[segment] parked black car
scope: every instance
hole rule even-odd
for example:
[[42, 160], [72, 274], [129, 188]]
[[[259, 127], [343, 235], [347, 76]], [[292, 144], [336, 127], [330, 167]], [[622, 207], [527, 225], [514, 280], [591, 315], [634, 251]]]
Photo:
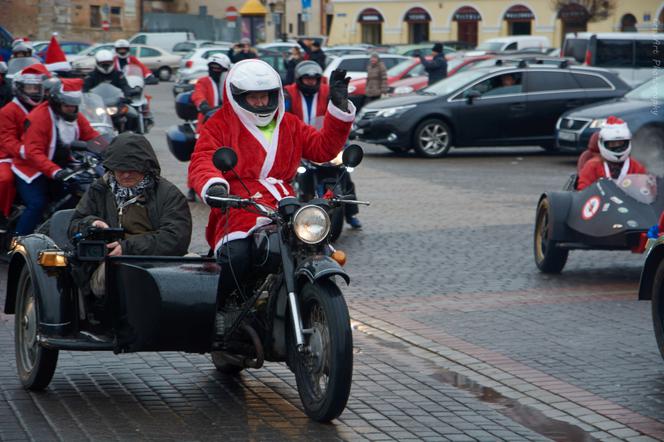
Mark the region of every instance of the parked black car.
[[384, 145], [391, 150], [405, 152], [412, 148], [421, 156], [434, 158], [446, 155], [451, 147], [517, 145], [539, 145], [547, 149], [555, 149], [556, 122], [565, 111], [584, 105], [624, 95], [630, 89], [617, 75], [605, 70], [572, 66], [562, 58], [558, 65], [530, 64], [525, 61], [509, 66], [504, 65], [468, 70], [462, 75], [455, 75], [413, 94], [372, 102], [360, 112], [353, 127], [351, 137], [364, 141]]
[[642, 142], [648, 145], [656, 144], [664, 149], [664, 119], [661, 114], [664, 110], [664, 75], [652, 79], [629, 92], [622, 98], [614, 99], [577, 109], [566, 113], [557, 121], [557, 146], [562, 149], [573, 151], [583, 151], [587, 146], [590, 138], [611, 115], [618, 116], [627, 123], [635, 138], [635, 143]]

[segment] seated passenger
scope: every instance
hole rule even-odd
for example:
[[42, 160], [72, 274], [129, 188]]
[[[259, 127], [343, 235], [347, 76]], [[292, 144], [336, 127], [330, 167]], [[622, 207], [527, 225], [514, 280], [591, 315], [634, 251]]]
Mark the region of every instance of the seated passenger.
[[[91, 186], [81, 199], [71, 220], [68, 233], [70, 237], [83, 232], [90, 226], [102, 228], [124, 228], [124, 240], [107, 244], [110, 256], [129, 255], [179, 256], [187, 254], [192, 232], [192, 219], [186, 199], [178, 188], [160, 175], [160, 166], [153, 148], [145, 137], [131, 132], [121, 133], [110, 145], [103, 163], [108, 172]], [[90, 290], [98, 297], [102, 297], [105, 293], [103, 264], [93, 275], [90, 281]]]
[[632, 135], [626, 123], [615, 116], [610, 116], [600, 130], [598, 141], [600, 156], [587, 161], [580, 172], [577, 189], [581, 191], [602, 177], [620, 181], [628, 174], [647, 174], [646, 169], [636, 160], [630, 157]]

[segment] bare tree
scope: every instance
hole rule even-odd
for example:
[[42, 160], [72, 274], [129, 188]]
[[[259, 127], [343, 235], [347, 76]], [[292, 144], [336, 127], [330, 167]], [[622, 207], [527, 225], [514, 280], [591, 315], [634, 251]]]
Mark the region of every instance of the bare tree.
[[601, 21], [606, 19], [614, 13], [617, 2], [616, 0], [551, 0], [552, 7], [554, 11], [559, 11], [567, 6], [574, 5], [578, 5], [584, 8], [587, 12], [587, 17], [588, 21], [593, 22]]

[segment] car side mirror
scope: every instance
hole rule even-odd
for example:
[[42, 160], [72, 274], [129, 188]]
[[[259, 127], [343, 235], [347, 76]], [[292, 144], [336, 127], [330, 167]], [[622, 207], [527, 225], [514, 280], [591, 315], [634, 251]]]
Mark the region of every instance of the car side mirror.
[[215, 152], [213, 156], [213, 163], [216, 168], [222, 172], [227, 172], [231, 170], [236, 166], [238, 159], [236, 154], [233, 149], [226, 147], [222, 147]]
[[472, 89], [465, 92], [464, 95], [468, 104], [473, 104], [473, 102], [481, 96], [480, 92]]
[[343, 152], [342, 157], [342, 161], [345, 166], [353, 168], [360, 164], [363, 158], [363, 149], [359, 145], [355, 144], [350, 144]]

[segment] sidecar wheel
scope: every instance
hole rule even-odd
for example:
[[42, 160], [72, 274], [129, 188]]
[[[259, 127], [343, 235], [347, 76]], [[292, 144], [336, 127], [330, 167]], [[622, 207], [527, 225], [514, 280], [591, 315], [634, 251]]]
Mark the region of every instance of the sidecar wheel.
[[289, 340], [290, 366], [295, 374], [299, 394], [306, 414], [315, 421], [328, 422], [339, 416], [344, 410], [350, 393], [353, 363], [352, 356], [352, 336], [348, 309], [340, 289], [328, 279], [304, 286], [301, 293], [301, 315], [304, 329], [311, 329], [311, 334], [305, 334], [305, 347], [309, 353], [302, 354], [297, 351], [293, 331], [289, 329]]
[[56, 368], [58, 357], [58, 351], [44, 348], [37, 341], [39, 319], [40, 315], [39, 308], [29, 270], [26, 264], [22, 269], [18, 284], [15, 315], [15, 346], [17, 371], [22, 385], [29, 390], [42, 390], [47, 387], [51, 380]]
[[548, 198], [543, 198], [538, 205], [537, 212], [534, 236], [534, 252], [535, 262], [540, 271], [544, 273], [560, 273], [564, 267], [568, 257], [569, 251], [558, 247], [555, 241], [549, 239], [549, 222], [552, 222], [550, 218], [550, 206]]
[[240, 366], [228, 363], [221, 356], [221, 352], [215, 352], [211, 352], [211, 358], [214, 365], [217, 371], [224, 374], [231, 375], [235, 375], [239, 373], [245, 369]]
[[653, 326], [657, 344], [661, 356], [664, 360], [664, 262], [660, 262], [656, 271], [653, 284], [651, 302]]

